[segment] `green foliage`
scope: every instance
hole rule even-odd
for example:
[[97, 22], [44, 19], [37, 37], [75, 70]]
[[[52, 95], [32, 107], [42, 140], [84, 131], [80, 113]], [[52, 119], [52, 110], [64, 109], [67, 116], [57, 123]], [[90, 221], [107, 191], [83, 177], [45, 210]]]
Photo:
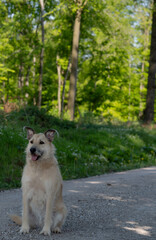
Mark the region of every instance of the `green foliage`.
[[[116, 119], [123, 121], [139, 119], [145, 107], [148, 65], [151, 22], [151, 1], [139, 1], [127, 0], [123, 1], [117, 0], [108, 0], [104, 1], [98, 0], [89, 0], [83, 9], [81, 23], [81, 34], [80, 39], [77, 89], [76, 108], [76, 117], [88, 111], [92, 111], [94, 115], [99, 115], [109, 120]], [[9, 101], [21, 106], [26, 105], [37, 105], [38, 99], [38, 89], [40, 69], [40, 52], [42, 47], [41, 38], [41, 23], [40, 5], [38, 0], [26, 1], [6, 0], [0, 2], [0, 10], [1, 12], [0, 21], [0, 98], [1, 108]], [[52, 111], [58, 112], [58, 84], [57, 63], [61, 68], [62, 86], [66, 75], [69, 59], [71, 55], [71, 51], [74, 19], [78, 6], [75, 1], [67, 0], [51, 1], [49, 0], [45, 2], [45, 12], [44, 16], [45, 22], [44, 63], [43, 74], [42, 107]], [[67, 111], [69, 83], [70, 72], [67, 79], [65, 90], [64, 111]], [[57, 56], [60, 56], [57, 62]], [[62, 92], [63, 86], [60, 87]]]
[[22, 172], [23, 166], [25, 161], [23, 151], [24, 153], [25, 143], [24, 136], [22, 132], [20, 131], [14, 131], [14, 128], [11, 127], [1, 126], [0, 130], [1, 154], [0, 160], [1, 164], [0, 177], [0, 189], [5, 188], [3, 189], [20, 187], [21, 174]]
[[[102, 123], [102, 119], [94, 119], [92, 115], [85, 114], [84, 118], [87, 122], [83, 123], [76, 123], [68, 121], [62, 121], [52, 116], [47, 114], [45, 110], [40, 111], [36, 108], [33, 107], [29, 108], [25, 108], [7, 115], [2, 112], [0, 115], [1, 122], [0, 127], [0, 137], [1, 164], [0, 173], [0, 189], [4, 189], [16, 187], [20, 187], [20, 181], [23, 167], [25, 163], [25, 155], [24, 151], [27, 144], [26, 134], [22, 130], [24, 125], [30, 126], [38, 132], [43, 132], [50, 128], [58, 129], [59, 137], [56, 137], [54, 141], [57, 151], [56, 153], [61, 170], [64, 179], [71, 179], [85, 177], [102, 174], [107, 172], [118, 171], [154, 165], [156, 164], [156, 133], [155, 129], [144, 128], [139, 125], [134, 125], [128, 126], [121, 124], [116, 124]], [[99, 124], [96, 123], [98, 120]]]

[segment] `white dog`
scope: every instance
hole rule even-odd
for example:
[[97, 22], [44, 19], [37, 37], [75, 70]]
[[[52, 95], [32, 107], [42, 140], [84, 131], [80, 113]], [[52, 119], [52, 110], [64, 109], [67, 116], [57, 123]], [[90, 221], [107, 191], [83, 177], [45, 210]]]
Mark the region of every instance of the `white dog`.
[[61, 228], [66, 218], [67, 211], [62, 198], [62, 179], [57, 160], [54, 155], [55, 153], [55, 148], [52, 143], [56, 130], [49, 130], [44, 133], [35, 134], [34, 129], [27, 127], [24, 128], [27, 130], [27, 137], [29, 141], [28, 145], [26, 149], [26, 165], [25, 165], [22, 177], [22, 184], [23, 206], [23, 212], [22, 219], [18, 216], [11, 216], [11, 219], [18, 224], [22, 226], [20, 232], [23, 233], [29, 233], [29, 228], [39, 225], [44, 227], [40, 233], [46, 235], [51, 235], [51, 230], [56, 233], [61, 233]]

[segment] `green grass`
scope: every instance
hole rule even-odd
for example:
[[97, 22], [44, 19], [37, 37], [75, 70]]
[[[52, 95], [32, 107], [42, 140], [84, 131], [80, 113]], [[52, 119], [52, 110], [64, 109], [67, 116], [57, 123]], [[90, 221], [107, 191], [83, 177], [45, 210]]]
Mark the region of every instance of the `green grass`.
[[118, 171], [142, 167], [156, 165], [156, 130], [152, 129], [144, 128], [138, 125], [127, 126], [122, 124], [110, 125], [112, 124], [80, 124], [67, 121], [62, 121], [54, 117], [47, 115], [44, 110], [39, 111], [37, 108], [28, 108], [20, 110], [19, 112], [13, 112], [8, 115], [0, 114], [0, 166], [0, 189], [4, 189], [20, 187], [20, 181], [23, 167], [25, 163], [25, 155], [24, 151], [27, 144], [26, 134], [22, 130], [23, 126], [27, 125], [33, 128], [38, 132], [43, 132], [50, 128], [57, 129], [60, 135], [59, 139], [56, 137], [54, 141], [57, 151], [56, 153], [61, 170], [63, 179], [72, 179], [102, 174], [107, 172]]

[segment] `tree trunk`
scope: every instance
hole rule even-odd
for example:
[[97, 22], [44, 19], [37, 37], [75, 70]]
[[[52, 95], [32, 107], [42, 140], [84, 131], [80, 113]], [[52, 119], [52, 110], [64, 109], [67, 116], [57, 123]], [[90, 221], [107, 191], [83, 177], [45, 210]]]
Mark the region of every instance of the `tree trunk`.
[[155, 80], [156, 68], [156, 0], [154, 0], [153, 14], [152, 25], [152, 33], [151, 40], [150, 57], [149, 66], [148, 81], [147, 92], [146, 103], [146, 107], [144, 111], [144, 121], [147, 123], [151, 123], [154, 119], [154, 108], [155, 94], [156, 82], [155, 84], [156, 78]]
[[57, 57], [57, 62], [56, 60], [57, 66], [58, 80], [58, 107], [59, 117], [61, 113], [61, 67], [58, 62], [59, 58], [58, 54]]
[[21, 63], [19, 67], [19, 71], [18, 80], [18, 88], [22, 89], [23, 85], [23, 72], [22, 74], [23, 68], [23, 63]]
[[65, 76], [63, 83], [62, 97], [61, 100], [61, 119], [63, 119], [63, 115], [64, 105], [65, 93], [65, 89], [66, 83], [70, 69], [71, 61], [71, 55], [69, 58], [67, 70]]
[[[36, 58], [34, 55], [33, 60], [33, 74], [32, 72], [33, 76], [32, 85], [33, 85], [33, 89], [35, 89], [35, 85], [36, 73]], [[37, 100], [34, 94], [33, 99], [33, 105], [36, 106], [37, 104]]]
[[[25, 85], [25, 86], [29, 87], [29, 78], [31, 67], [30, 65], [27, 70], [26, 78]], [[26, 99], [28, 99], [29, 95], [27, 91], [25, 94]], [[26, 102], [27, 104], [27, 101]]]
[[38, 101], [38, 105], [39, 109], [41, 107], [42, 99], [42, 91], [43, 75], [43, 66], [44, 50], [44, 17], [43, 19], [44, 11], [44, 0], [40, 0], [41, 12], [41, 22], [42, 38], [42, 46], [40, 56], [40, 69], [39, 84], [39, 92]]
[[143, 72], [144, 74], [145, 68], [144, 59], [143, 59], [141, 71], [142, 75], [140, 81], [140, 97], [139, 112], [139, 117], [140, 119], [142, 115], [143, 103], [143, 96], [144, 82], [144, 77]]
[[18, 98], [20, 105], [24, 102], [22, 101], [23, 93], [23, 64], [21, 61], [19, 68], [18, 83], [18, 88], [20, 89], [20, 93], [18, 97]]
[[70, 119], [73, 120], [74, 120], [75, 106], [76, 90], [77, 80], [77, 76], [78, 58], [78, 54], [79, 42], [80, 34], [81, 16], [82, 10], [81, 6], [82, 4], [82, 0], [79, 0], [78, 3], [79, 8], [78, 9], [76, 13], [75, 22], [74, 21], [73, 37], [72, 50], [72, 54], [71, 59], [72, 57], [71, 64], [71, 68], [70, 81], [69, 96], [68, 103], [68, 107], [70, 115]]

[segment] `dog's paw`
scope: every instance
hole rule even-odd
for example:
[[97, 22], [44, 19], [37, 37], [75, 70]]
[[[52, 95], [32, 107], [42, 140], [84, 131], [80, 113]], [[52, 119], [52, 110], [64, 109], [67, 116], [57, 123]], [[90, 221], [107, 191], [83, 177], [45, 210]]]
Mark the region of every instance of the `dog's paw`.
[[51, 232], [49, 228], [45, 228], [45, 226], [40, 233], [41, 234], [45, 235], [49, 235], [50, 237], [51, 233]]
[[55, 227], [53, 230], [53, 233], [61, 233], [61, 229], [59, 227]]
[[22, 226], [20, 232], [22, 234], [30, 233], [29, 232], [29, 228], [30, 230], [29, 226]]

